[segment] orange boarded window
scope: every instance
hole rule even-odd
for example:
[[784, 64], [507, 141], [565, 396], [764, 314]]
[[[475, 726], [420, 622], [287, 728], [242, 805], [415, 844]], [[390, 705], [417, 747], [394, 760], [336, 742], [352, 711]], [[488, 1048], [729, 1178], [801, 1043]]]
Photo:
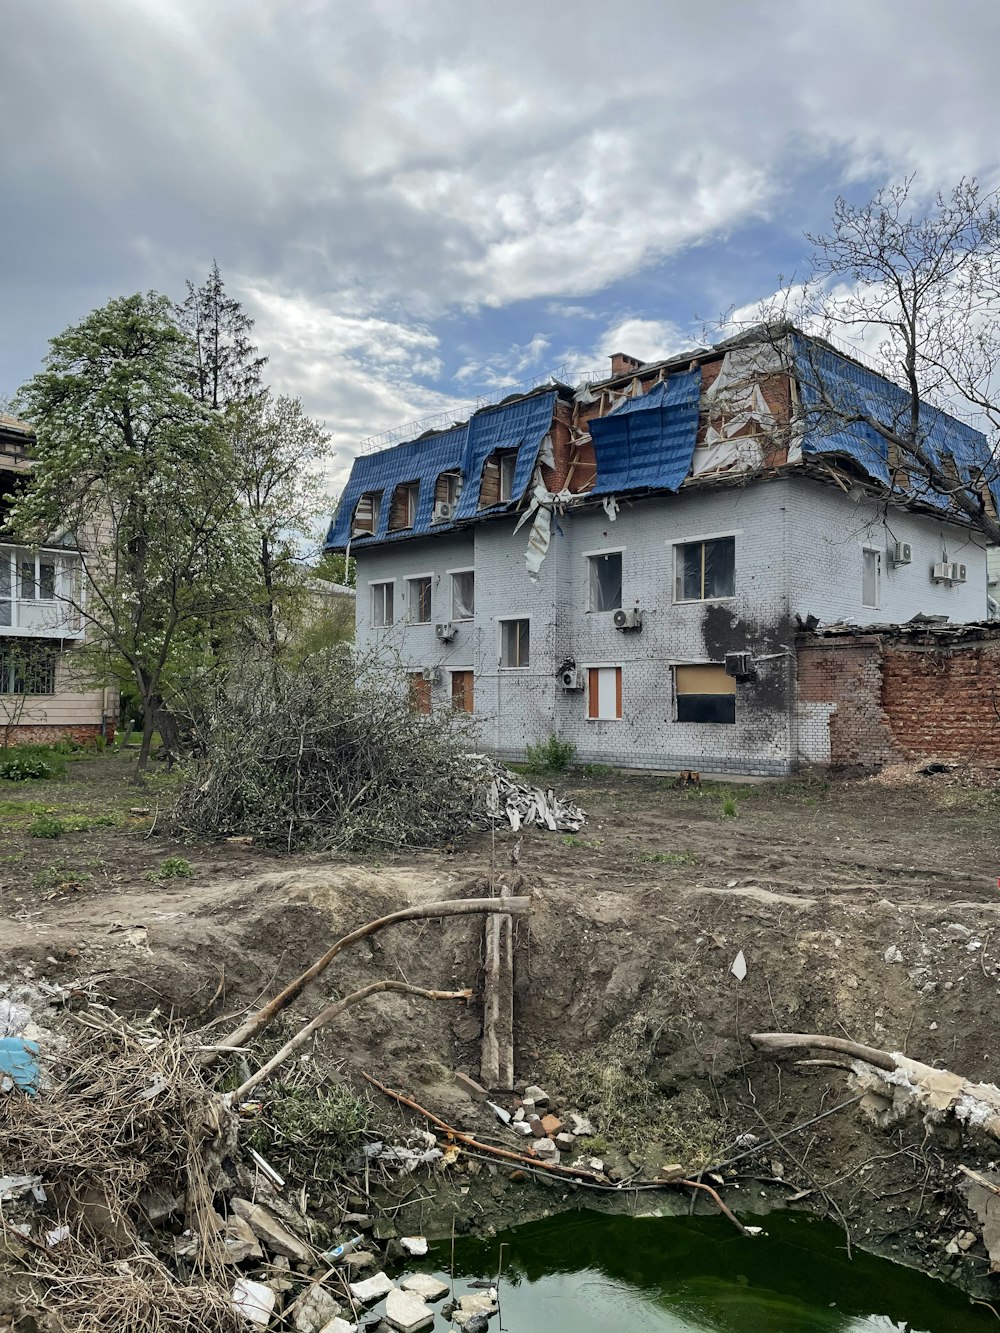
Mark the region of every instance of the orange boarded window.
[[595, 720], [607, 719], [622, 719], [622, 669], [618, 667], [603, 667], [588, 669], [588, 718]]
[[417, 713], [426, 714], [431, 713], [431, 682], [423, 678], [422, 673], [411, 673], [409, 677], [409, 696], [411, 708]]
[[456, 670], [451, 673], [452, 704], [455, 710], [470, 713], [474, 712], [474, 673], [470, 670]]

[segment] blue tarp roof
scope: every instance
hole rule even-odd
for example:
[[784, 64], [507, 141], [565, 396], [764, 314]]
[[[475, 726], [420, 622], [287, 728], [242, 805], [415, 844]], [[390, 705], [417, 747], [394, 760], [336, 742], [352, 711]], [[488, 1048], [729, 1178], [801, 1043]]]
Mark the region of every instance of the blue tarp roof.
[[639, 397], [627, 399], [605, 417], [592, 420], [589, 425], [596, 458], [596, 479], [592, 494], [603, 494], [648, 488], [678, 490], [690, 472], [697, 434], [702, 375], [700, 366], [670, 377]]
[[[889, 487], [894, 484], [889, 465], [888, 442], [866, 422], [839, 422], [838, 415], [863, 414], [904, 435], [909, 431], [911, 397], [903, 388], [813, 341], [794, 334], [794, 368], [807, 421], [802, 444], [803, 456], [834, 453], [853, 457], [869, 477]], [[937, 465], [951, 457], [963, 482], [980, 488], [984, 471], [993, 497], [1000, 509], [1000, 479], [985, 435], [928, 404], [920, 403], [920, 443]], [[948, 511], [954, 508], [949, 498], [935, 491], [910, 468], [908, 488], [895, 484], [896, 491]]]
[[[344, 549], [349, 542], [358, 546], [430, 532], [453, 530], [456, 522], [431, 523], [435, 485], [440, 472], [460, 469], [464, 484], [455, 514], [455, 522], [482, 514], [500, 512], [521, 499], [532, 477], [540, 445], [551, 425], [556, 394], [554, 390], [477, 412], [466, 425], [356, 459], [325, 543], [327, 549]], [[489, 455], [497, 449], [518, 449], [511, 501], [484, 509], [478, 507], [482, 467]], [[420, 482], [416, 517], [413, 527], [389, 532], [388, 524], [393, 492], [399, 483]], [[381, 493], [379, 521], [374, 535], [351, 539], [351, 526], [358, 499], [369, 492]]]

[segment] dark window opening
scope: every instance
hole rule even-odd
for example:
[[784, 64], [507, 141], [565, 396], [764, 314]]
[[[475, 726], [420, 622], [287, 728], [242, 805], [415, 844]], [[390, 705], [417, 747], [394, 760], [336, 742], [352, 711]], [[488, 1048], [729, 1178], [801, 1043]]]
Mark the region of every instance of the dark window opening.
[[430, 576], [423, 576], [408, 580], [408, 618], [411, 623], [421, 624], [431, 622], [431, 600], [432, 580]]
[[716, 539], [683, 544], [675, 547], [676, 556], [675, 601], [694, 601], [727, 598], [735, 595], [735, 537], [724, 537]]
[[675, 715], [678, 722], [721, 724], [736, 724], [736, 683], [734, 678], [728, 675], [723, 664], [701, 664], [675, 667]]
[[0, 694], [31, 695], [51, 695], [55, 693], [56, 650], [48, 645], [23, 642], [14, 644], [7, 644], [0, 648]]
[[452, 620], [472, 620], [475, 615], [475, 572], [470, 570], [452, 573]]
[[604, 612], [620, 609], [622, 605], [622, 552], [616, 552], [589, 557], [589, 611], [594, 612]]
[[523, 668], [528, 666], [530, 661], [530, 634], [529, 621], [524, 619], [501, 621], [501, 667], [506, 668]]

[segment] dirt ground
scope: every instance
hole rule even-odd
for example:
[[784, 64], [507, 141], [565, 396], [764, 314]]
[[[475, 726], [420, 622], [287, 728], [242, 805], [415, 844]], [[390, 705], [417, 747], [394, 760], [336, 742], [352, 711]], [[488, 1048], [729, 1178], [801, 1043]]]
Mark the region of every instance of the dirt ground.
[[[343, 932], [395, 908], [512, 883], [534, 898], [529, 924], [518, 927], [516, 953], [517, 1077], [543, 1081], [563, 1105], [608, 1112], [603, 1152], [643, 1175], [672, 1160], [694, 1169], [731, 1157], [741, 1132], [769, 1139], [849, 1097], [845, 1071], [755, 1053], [748, 1034], [767, 1029], [828, 1033], [892, 1050], [986, 1081], [1000, 1080], [996, 1034], [1000, 1020], [1000, 793], [956, 773], [891, 772], [876, 778], [679, 789], [670, 780], [602, 773], [570, 774], [557, 785], [584, 806], [590, 819], [577, 836], [533, 831], [478, 836], [464, 848], [350, 863], [327, 858], [278, 856], [244, 844], [181, 845], [168, 834], [169, 774], [135, 787], [128, 755], [75, 761], [59, 782], [6, 784], [0, 794], [0, 987], [86, 986], [123, 1011], [218, 1022], [273, 993]], [[945, 1243], [971, 1221], [954, 1187], [956, 1162], [986, 1166], [991, 1144], [946, 1128], [929, 1135], [921, 1123], [878, 1131], [852, 1107], [762, 1153], [730, 1176], [729, 1203], [749, 1212], [801, 1195], [800, 1206], [842, 1210], [855, 1242], [986, 1291], [983, 1247], [949, 1256]], [[453, 1071], [478, 1072], [478, 1006], [435, 1004], [384, 994], [322, 1034], [315, 1057], [338, 1062], [353, 1079], [364, 1068], [462, 1128], [482, 1126], [482, 1112], [454, 1086]], [[294, 1022], [317, 1011], [321, 999], [385, 977], [436, 988], [481, 985], [481, 923], [455, 919], [393, 928], [348, 952], [296, 1007]], [[480, 1229], [574, 1203], [574, 1195], [495, 1179], [466, 1206], [460, 1225]], [[86, 826], [49, 840], [30, 831], [47, 810]], [[166, 859], [188, 860], [190, 877], [163, 877]], [[407, 1223], [432, 1228], [434, 1203], [424, 1204]], [[748, 970], [742, 982], [729, 971], [740, 950]]]

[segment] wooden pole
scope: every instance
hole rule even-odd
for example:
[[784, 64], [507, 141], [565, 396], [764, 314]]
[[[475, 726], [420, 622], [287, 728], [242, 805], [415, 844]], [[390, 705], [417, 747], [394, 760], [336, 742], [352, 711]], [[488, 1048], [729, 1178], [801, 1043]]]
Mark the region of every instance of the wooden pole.
[[[511, 1091], [514, 1080], [513, 1033], [513, 932], [512, 916], [505, 914], [488, 916], [485, 925], [485, 958], [483, 1031], [481, 1053], [481, 1080], [486, 1089]], [[501, 900], [510, 901], [510, 890], [505, 885], [501, 890]]]

